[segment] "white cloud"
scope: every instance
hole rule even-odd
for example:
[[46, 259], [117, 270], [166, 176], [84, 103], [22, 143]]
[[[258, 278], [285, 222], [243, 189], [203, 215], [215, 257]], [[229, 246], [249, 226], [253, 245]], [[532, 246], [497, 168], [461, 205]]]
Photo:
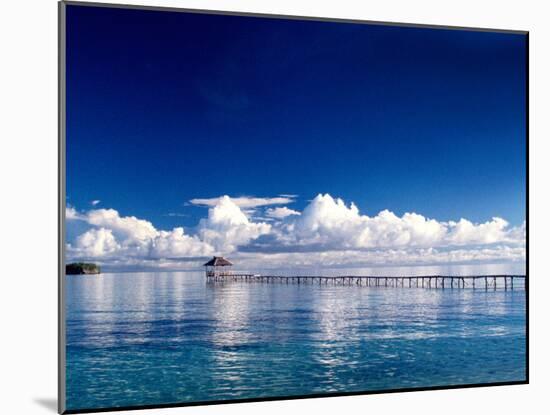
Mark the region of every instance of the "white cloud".
[[169, 231], [157, 230], [150, 221], [131, 216], [122, 217], [115, 209], [95, 209], [79, 215], [73, 208], [67, 208], [68, 216], [80, 219], [92, 227], [77, 237], [74, 245], [69, 245], [68, 253], [73, 257], [92, 257], [119, 256], [123, 258], [180, 258], [206, 256], [218, 253], [230, 253], [236, 250], [238, 246], [245, 245], [255, 238], [270, 232], [271, 225], [263, 222], [257, 223], [251, 222], [245, 214], [228, 196], [220, 198], [217, 205], [209, 209], [208, 217], [200, 222], [198, 235], [187, 235], [180, 226]]
[[169, 258], [190, 257], [210, 255], [215, 253], [214, 248], [210, 245], [199, 240], [197, 236], [184, 235], [184, 228], [178, 227], [170, 231], [159, 231], [156, 237], [151, 240], [150, 256], [154, 258]]
[[212, 246], [199, 240], [197, 236], [185, 235], [183, 228], [175, 228], [170, 231], [157, 230], [151, 222], [131, 216], [123, 217], [115, 209], [101, 209], [91, 210], [85, 213], [78, 213], [72, 208], [66, 208], [67, 216], [87, 223], [91, 228], [78, 236], [73, 244], [68, 244], [68, 253], [70, 258], [79, 258], [84, 257], [88, 258], [117, 257], [121, 260], [132, 258], [190, 257], [210, 255], [214, 252]]
[[98, 205], [101, 201], [99, 200], [93, 200], [90, 202], [92, 206], [94, 206]]
[[251, 221], [234, 201], [235, 200], [227, 196], [219, 198], [217, 204], [213, 207], [209, 209], [208, 218], [201, 220], [199, 227], [199, 233], [203, 241], [214, 246], [218, 251], [225, 252], [231, 252], [236, 250], [238, 246], [246, 244], [262, 235], [270, 233], [271, 225], [263, 222], [255, 223]]
[[183, 213], [175, 212], [170, 212], [165, 214], [162, 216], [173, 217], [187, 217], [188, 215]]
[[[200, 220], [194, 232], [190, 233], [179, 227], [169, 230], [159, 230], [149, 221], [132, 216], [122, 216], [115, 209], [95, 209], [82, 213], [68, 205], [66, 209], [67, 222], [73, 236], [67, 250], [69, 258], [112, 258], [123, 264], [172, 265], [178, 260], [187, 260], [212, 255], [227, 255], [244, 259], [251, 264], [259, 263], [283, 266], [355, 266], [411, 264], [470, 263], [506, 261], [510, 262], [525, 261], [525, 248], [526, 226], [511, 227], [504, 219], [496, 217], [483, 223], [475, 223], [466, 219], [455, 221], [437, 221], [416, 213], [409, 213], [399, 216], [386, 209], [371, 217], [360, 213], [358, 207], [328, 194], [318, 194], [301, 212], [282, 206], [261, 209], [258, 198], [232, 198], [224, 196], [215, 199], [216, 203], [208, 208], [208, 216]], [[254, 217], [255, 212], [264, 214], [265, 218]]]
[[524, 239], [516, 228], [508, 229], [508, 223], [499, 217], [478, 225], [464, 219], [457, 222], [440, 222], [415, 213], [407, 213], [399, 217], [387, 209], [372, 217], [362, 215], [353, 203], [348, 207], [343, 200], [334, 198], [328, 194], [323, 195], [319, 194], [291, 224], [283, 226], [278, 230], [278, 241], [287, 245], [312, 245], [321, 248], [333, 250], [414, 247], [438, 247], [468, 245], [480, 245], [496, 243], [523, 243]]
[[91, 229], [76, 238], [76, 245], [74, 249], [70, 249], [69, 252], [83, 257], [103, 257], [117, 252], [120, 248], [120, 246], [117, 242], [111, 230], [103, 228]]
[[285, 206], [284, 207], [268, 208], [265, 213], [267, 217], [272, 218], [278, 219], [282, 219], [289, 216], [296, 215], [300, 215], [300, 212], [296, 211], [297, 210], [290, 209]]
[[509, 230], [508, 235], [509, 239], [513, 241], [522, 241], [524, 244], [526, 240], [526, 223], [524, 220], [523, 223], [519, 226], [513, 228]]
[[257, 270], [269, 268], [278, 269], [290, 267], [309, 270], [314, 273], [326, 268], [359, 268], [397, 266], [439, 265], [458, 264], [480, 264], [519, 263], [525, 262], [525, 247], [514, 247], [498, 245], [484, 248], [464, 248], [450, 249], [420, 248], [378, 249], [363, 251], [353, 249], [337, 251], [310, 252], [306, 254], [300, 252], [266, 253], [239, 253], [231, 257], [233, 261], [250, 270]]
[[241, 208], [252, 208], [264, 206], [286, 204], [294, 202], [292, 195], [283, 196], [269, 198], [249, 197], [245, 196], [241, 197], [235, 197], [223, 196], [212, 198], [196, 198], [189, 201], [192, 204], [201, 206], [214, 207], [224, 198], [230, 198], [235, 205]]
[[152, 224], [152, 223], [146, 220], [140, 219], [133, 216], [121, 217], [117, 211], [113, 209], [99, 209], [95, 210], [91, 210], [86, 214], [86, 219], [89, 224], [99, 227], [104, 227], [112, 230], [116, 235], [125, 240], [138, 241], [146, 241], [155, 237], [158, 232]]
[[75, 208], [70, 206], [67, 206], [65, 210], [65, 216], [67, 220], [77, 220], [82, 219], [82, 215], [78, 212], [77, 212]]
[[470, 244], [488, 244], [498, 242], [506, 241], [509, 235], [508, 224], [504, 219], [495, 217], [490, 221], [477, 225], [463, 218], [457, 222], [449, 221], [448, 226], [450, 231], [447, 239], [451, 243], [459, 245]]

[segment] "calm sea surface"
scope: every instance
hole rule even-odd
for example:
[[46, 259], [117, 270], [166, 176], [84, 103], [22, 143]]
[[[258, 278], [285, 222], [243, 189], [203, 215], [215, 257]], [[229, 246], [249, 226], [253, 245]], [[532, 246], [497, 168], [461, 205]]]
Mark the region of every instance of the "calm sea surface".
[[203, 272], [127, 273], [67, 277], [67, 408], [77, 409], [326, 393], [525, 380], [525, 293], [522, 288], [510, 291], [370, 287], [251, 283], [241, 282], [206, 284]]

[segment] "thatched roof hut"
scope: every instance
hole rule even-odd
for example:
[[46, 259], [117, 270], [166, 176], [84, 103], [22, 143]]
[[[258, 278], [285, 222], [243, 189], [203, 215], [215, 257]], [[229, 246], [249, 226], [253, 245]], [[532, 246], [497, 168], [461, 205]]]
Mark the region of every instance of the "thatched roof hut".
[[212, 266], [212, 267], [225, 266], [232, 266], [233, 264], [225, 258], [221, 257], [214, 256], [211, 260], [204, 264], [205, 267]]
[[211, 260], [204, 264], [207, 279], [212, 278], [216, 279], [225, 277], [226, 276], [232, 275], [231, 271], [226, 271], [226, 267], [230, 267], [234, 264], [222, 257], [218, 257], [214, 256]]

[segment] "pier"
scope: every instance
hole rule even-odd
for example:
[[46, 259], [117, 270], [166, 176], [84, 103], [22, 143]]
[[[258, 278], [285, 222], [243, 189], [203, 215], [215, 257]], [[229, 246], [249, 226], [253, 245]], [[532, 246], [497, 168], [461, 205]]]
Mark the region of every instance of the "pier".
[[265, 283], [337, 285], [352, 285], [370, 287], [388, 287], [440, 289], [494, 289], [512, 290], [516, 288], [525, 289], [527, 284], [526, 275], [472, 275], [468, 276], [436, 275], [412, 276], [363, 276], [351, 275], [329, 276], [316, 276], [306, 275], [298, 276], [276, 275], [266, 275], [234, 272], [230, 270], [232, 263], [225, 258], [216, 256], [204, 264], [206, 273], [206, 281], [211, 282], [242, 281], [246, 282]]
[[206, 279], [211, 282], [238, 281], [262, 283], [304, 284], [332, 285], [352, 285], [370, 287], [391, 287], [441, 289], [494, 289], [512, 290], [516, 288], [525, 289], [526, 275], [490, 275], [468, 276], [446, 276], [438, 275], [416, 276], [304, 276], [268, 275], [226, 272], [222, 273], [206, 273]]

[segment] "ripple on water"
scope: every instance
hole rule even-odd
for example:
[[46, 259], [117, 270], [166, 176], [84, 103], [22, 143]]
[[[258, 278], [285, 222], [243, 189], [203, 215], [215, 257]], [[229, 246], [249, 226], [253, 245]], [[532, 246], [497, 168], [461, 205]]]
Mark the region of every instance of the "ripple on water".
[[523, 291], [490, 291], [436, 290], [279, 284], [226, 284], [221, 286], [204, 284], [202, 273], [142, 273], [138, 274], [104, 274], [99, 278], [67, 278], [67, 407], [72, 409], [138, 405], [350, 391], [360, 391], [525, 380], [525, 296]]

